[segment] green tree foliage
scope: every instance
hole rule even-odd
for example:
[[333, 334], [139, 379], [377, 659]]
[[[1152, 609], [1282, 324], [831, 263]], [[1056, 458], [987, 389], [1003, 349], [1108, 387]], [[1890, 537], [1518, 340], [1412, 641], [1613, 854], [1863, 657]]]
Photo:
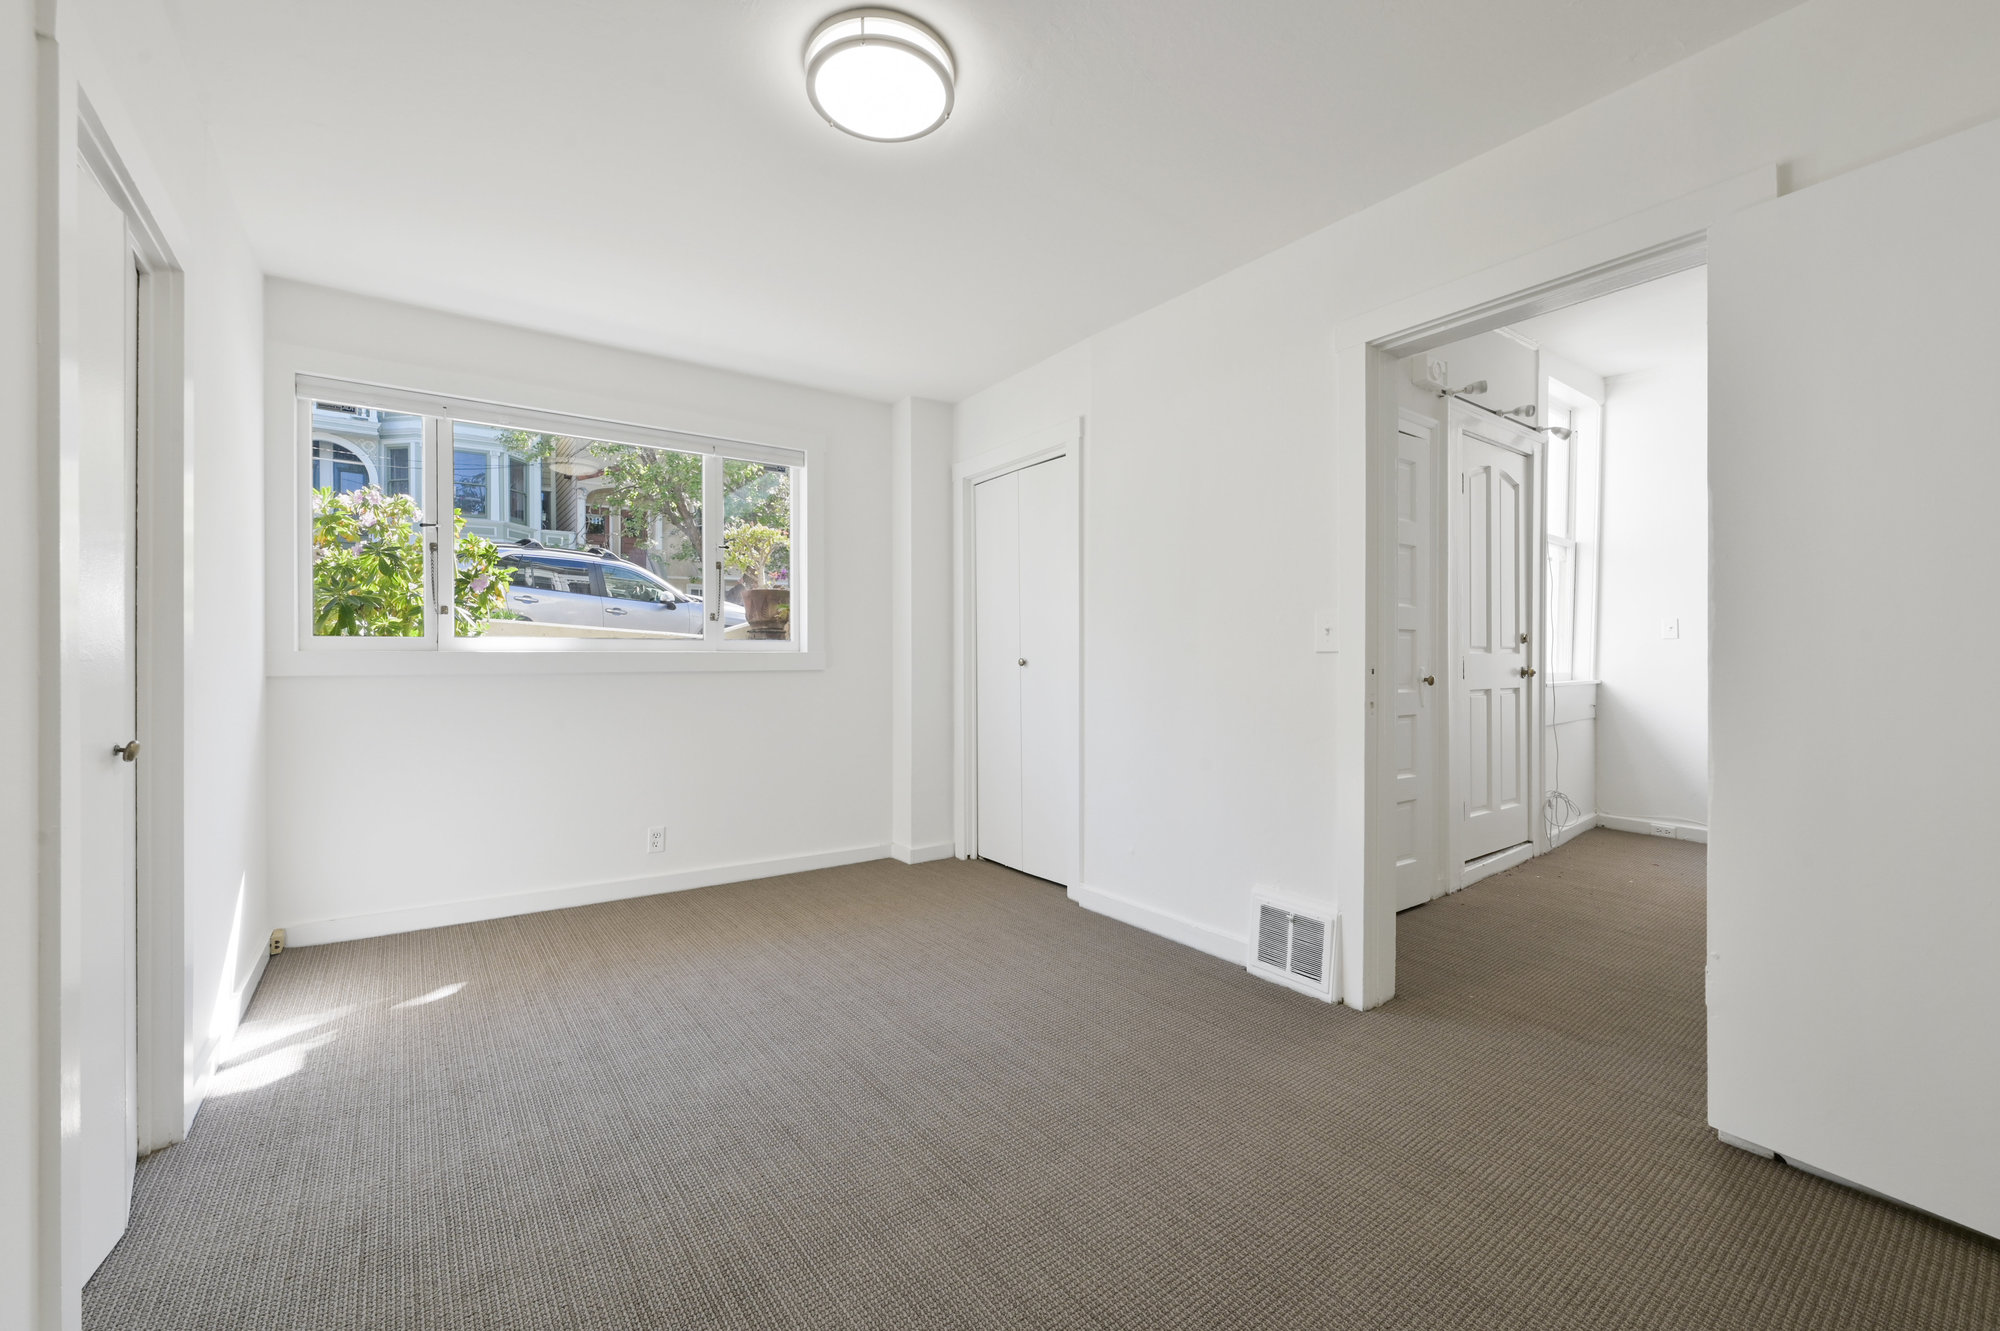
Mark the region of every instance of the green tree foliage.
[[626, 537], [630, 540], [649, 541], [653, 520], [663, 518], [667, 536], [660, 554], [665, 561], [698, 561], [702, 537], [701, 511], [703, 458], [698, 455], [621, 444], [595, 443], [592, 450], [603, 462], [610, 507], [623, 511]]
[[745, 588], [760, 588], [768, 585], [773, 565], [787, 562], [789, 555], [789, 534], [785, 531], [759, 523], [739, 523], [729, 529], [725, 536], [724, 564], [726, 569], [739, 575]]
[[730, 460], [724, 462], [724, 562], [726, 569], [739, 575], [743, 588], [769, 587], [774, 569], [788, 567], [790, 559], [791, 471], [759, 463]]
[[[424, 634], [424, 563], [421, 530], [414, 498], [370, 486], [339, 495], [330, 488], [315, 489], [312, 501], [314, 632], [323, 636], [418, 637]], [[457, 631], [464, 636], [477, 635], [491, 618], [512, 618], [505, 606], [506, 580], [495, 544], [465, 529], [462, 517], [455, 520]]]

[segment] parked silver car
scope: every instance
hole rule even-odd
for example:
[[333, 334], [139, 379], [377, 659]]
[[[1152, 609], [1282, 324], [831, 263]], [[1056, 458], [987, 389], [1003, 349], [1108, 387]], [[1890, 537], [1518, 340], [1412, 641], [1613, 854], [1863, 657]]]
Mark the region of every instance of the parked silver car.
[[[610, 555], [531, 546], [502, 548], [501, 561], [510, 574], [506, 606], [524, 619], [537, 622], [630, 631], [701, 636], [704, 631], [704, 601], [681, 592], [650, 571]], [[745, 622], [743, 607], [724, 601], [724, 628]]]

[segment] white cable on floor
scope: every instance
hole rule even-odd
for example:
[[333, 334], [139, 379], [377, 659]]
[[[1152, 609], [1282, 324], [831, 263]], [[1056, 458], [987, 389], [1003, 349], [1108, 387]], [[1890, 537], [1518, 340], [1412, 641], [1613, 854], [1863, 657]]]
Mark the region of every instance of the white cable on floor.
[[1553, 724], [1548, 728], [1552, 733], [1555, 751], [1555, 757], [1552, 788], [1545, 797], [1543, 812], [1549, 838], [1552, 845], [1566, 828], [1580, 820], [1584, 813], [1578, 804], [1560, 789], [1560, 724]]

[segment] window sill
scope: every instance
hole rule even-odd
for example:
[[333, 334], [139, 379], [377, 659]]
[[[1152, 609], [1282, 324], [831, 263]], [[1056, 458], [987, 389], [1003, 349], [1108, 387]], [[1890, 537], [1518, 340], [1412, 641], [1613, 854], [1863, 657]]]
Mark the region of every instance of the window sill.
[[330, 650], [294, 648], [272, 652], [266, 664], [268, 677], [508, 677], [557, 675], [650, 674], [810, 671], [825, 668], [824, 651], [814, 648], [798, 651], [780, 649], [663, 651], [657, 650], [522, 650], [500, 651], [460, 650], [359, 650], [351, 648]]

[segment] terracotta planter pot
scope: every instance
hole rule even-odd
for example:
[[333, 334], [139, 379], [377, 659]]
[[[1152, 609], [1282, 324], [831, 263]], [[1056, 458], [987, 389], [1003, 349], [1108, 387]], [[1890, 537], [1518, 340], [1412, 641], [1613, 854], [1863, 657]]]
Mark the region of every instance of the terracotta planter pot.
[[790, 588], [767, 588], [748, 588], [742, 593], [749, 639], [786, 640], [789, 636]]

